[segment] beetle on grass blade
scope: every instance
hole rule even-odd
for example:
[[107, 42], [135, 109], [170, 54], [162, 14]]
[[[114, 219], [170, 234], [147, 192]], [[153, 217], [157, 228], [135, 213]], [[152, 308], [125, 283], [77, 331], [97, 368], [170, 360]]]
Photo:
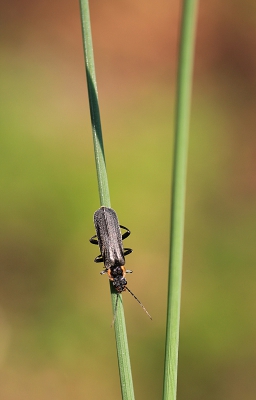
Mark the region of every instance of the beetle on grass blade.
[[[105, 267], [101, 274], [107, 273], [117, 292], [119, 294], [127, 290], [138, 302], [145, 312], [146, 312], [150, 319], [152, 318], [138, 298], [135, 296], [127, 286], [126, 273], [132, 273], [132, 271], [125, 268], [125, 256], [131, 253], [133, 249], [127, 248], [123, 248], [123, 244], [122, 240], [126, 239], [131, 233], [129, 229], [119, 224], [116, 212], [113, 209], [103, 206], [94, 213], [94, 222], [96, 233], [90, 240], [91, 243], [99, 246], [101, 253], [100, 255], [96, 257], [94, 261], [97, 263], [103, 262]], [[114, 313], [114, 320], [116, 313], [118, 296], [117, 297]], [[127, 232], [121, 234], [120, 228], [124, 229]]]

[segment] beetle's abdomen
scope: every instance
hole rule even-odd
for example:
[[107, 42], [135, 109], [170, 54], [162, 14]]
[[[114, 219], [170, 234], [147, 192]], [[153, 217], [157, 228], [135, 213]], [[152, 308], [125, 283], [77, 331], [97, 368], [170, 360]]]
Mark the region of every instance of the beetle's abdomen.
[[124, 265], [125, 263], [124, 253], [121, 234], [118, 219], [116, 214], [114, 210], [106, 207], [102, 207], [94, 213], [94, 222], [98, 240], [105, 267], [108, 269], [116, 265]]

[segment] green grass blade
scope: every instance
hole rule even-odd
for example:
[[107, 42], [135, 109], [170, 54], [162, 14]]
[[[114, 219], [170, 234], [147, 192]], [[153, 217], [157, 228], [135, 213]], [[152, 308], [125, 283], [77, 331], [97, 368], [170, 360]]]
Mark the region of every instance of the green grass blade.
[[96, 166], [100, 200], [100, 204], [110, 208], [110, 197], [109, 192], [105, 158], [101, 125], [96, 78], [94, 63], [93, 49], [91, 32], [89, 8], [88, 0], [80, 0], [81, 19], [83, 39], [87, 81], [90, 110], [94, 148]]
[[163, 400], [175, 400], [177, 391], [178, 348], [179, 344], [180, 299], [181, 295], [182, 264], [183, 252], [184, 221], [187, 157], [190, 109], [194, 47], [195, 30], [197, 9], [197, 0], [184, 0], [183, 5], [180, 40], [178, 74], [176, 104], [175, 127], [174, 160], [173, 170], [171, 222], [170, 257], [168, 291], [167, 316], [166, 334], [165, 361], [163, 395]]
[[[96, 80], [91, 32], [89, 8], [88, 0], [80, 0], [80, 5], [82, 29], [87, 81], [90, 109], [95, 158], [96, 167], [100, 200], [100, 204], [109, 207], [111, 206], [110, 199], [106, 166], [102, 133]], [[114, 324], [119, 371], [122, 395], [122, 400], [134, 400], [134, 393], [131, 369], [126, 329], [123, 305], [122, 300], [122, 296], [118, 294], [118, 298], [115, 322]], [[113, 311], [116, 303], [117, 295], [110, 281], [111, 296]]]

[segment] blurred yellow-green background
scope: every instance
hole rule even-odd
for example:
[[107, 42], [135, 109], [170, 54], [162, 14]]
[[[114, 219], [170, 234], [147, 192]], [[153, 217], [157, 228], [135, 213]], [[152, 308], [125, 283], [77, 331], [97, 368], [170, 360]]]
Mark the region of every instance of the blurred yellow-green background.
[[[0, 149], [1, 210], [0, 272], [0, 400], [62, 400], [121, 399], [113, 330], [110, 326], [112, 314], [107, 276], [99, 276], [100, 266], [92, 263], [99, 250], [87, 241], [94, 233], [92, 214], [99, 206], [84, 66], [78, 1], [64, 0], [36, 2], [29, 0], [1, 1], [1, 75], [1, 126]], [[178, 400], [226, 400], [255, 399], [256, 387], [256, 253], [255, 248], [256, 208], [256, 3], [252, 0], [227, 2], [213, 0], [200, 3], [197, 33], [188, 171], [178, 390]], [[118, 212], [120, 223], [131, 228], [132, 234], [125, 244], [135, 250], [127, 259], [127, 267], [135, 271], [129, 278], [129, 286], [140, 299], [153, 317], [152, 323], [128, 293], [123, 295], [125, 306], [136, 399], [161, 399], [164, 349], [168, 256], [170, 195], [173, 133], [173, 120], [178, 34], [181, 1], [91, 1], [91, 18], [97, 76], [112, 206]]]

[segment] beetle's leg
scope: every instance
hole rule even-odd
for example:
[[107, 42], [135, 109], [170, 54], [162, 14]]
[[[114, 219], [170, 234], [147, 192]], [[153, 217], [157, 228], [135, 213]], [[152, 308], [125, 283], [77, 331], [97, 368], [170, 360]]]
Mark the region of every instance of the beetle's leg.
[[124, 254], [125, 256], [131, 253], [133, 250], [129, 248], [124, 248]]
[[102, 275], [108, 272], [108, 269], [106, 269], [102, 271], [99, 273]]
[[93, 244], [98, 245], [98, 239], [94, 239], [97, 238], [97, 235], [94, 235], [89, 241]]
[[120, 225], [120, 228], [127, 230], [126, 231], [122, 236], [122, 238], [123, 240], [128, 237], [131, 233], [129, 229], [124, 226]]
[[102, 255], [100, 255], [98, 256], [94, 259], [95, 264], [96, 263], [98, 263], [103, 262], [103, 258]]

